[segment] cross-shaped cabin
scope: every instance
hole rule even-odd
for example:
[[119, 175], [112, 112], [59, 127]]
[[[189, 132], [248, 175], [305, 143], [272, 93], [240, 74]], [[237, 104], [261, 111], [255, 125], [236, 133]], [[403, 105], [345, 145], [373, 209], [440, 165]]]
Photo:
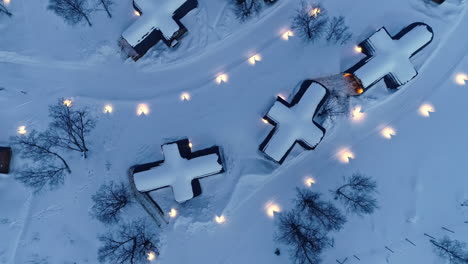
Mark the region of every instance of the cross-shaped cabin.
[[162, 151], [165, 159], [151, 164], [136, 166], [133, 177], [135, 185], [138, 191], [143, 192], [148, 192], [166, 187], [172, 187], [173, 193], [176, 201], [180, 203], [192, 199], [195, 195], [192, 182], [198, 179], [224, 172], [218, 146], [194, 152], [191, 151], [190, 142], [186, 139], [166, 144], [162, 146]]
[[198, 6], [198, 0], [133, 0], [133, 4], [136, 13], [140, 16], [133, 24], [122, 33], [122, 37], [120, 41], [120, 45], [127, 54], [135, 60], [140, 58], [152, 47], [162, 40], [168, 47], [173, 47], [177, 45], [180, 38], [189, 30], [182, 24], [181, 19]]
[[279, 97], [267, 114], [264, 119], [275, 126], [274, 128], [260, 146], [260, 150], [264, 152], [268, 157], [281, 164], [286, 158], [296, 143], [298, 143], [307, 150], [312, 150], [320, 143], [325, 133], [325, 129], [313, 120], [316, 113], [328, 96], [328, 90], [323, 86], [317, 82], [308, 80], [303, 82], [300, 89], [296, 94], [290, 104]]
[[359, 45], [363, 53], [368, 56], [346, 72], [352, 73], [361, 87], [361, 93], [384, 78], [387, 88], [397, 88], [413, 79], [418, 73], [411, 60], [413, 56], [427, 46], [433, 39], [433, 29], [424, 23], [414, 23], [404, 29], [393, 37], [389, 33], [384, 27], [380, 29]]

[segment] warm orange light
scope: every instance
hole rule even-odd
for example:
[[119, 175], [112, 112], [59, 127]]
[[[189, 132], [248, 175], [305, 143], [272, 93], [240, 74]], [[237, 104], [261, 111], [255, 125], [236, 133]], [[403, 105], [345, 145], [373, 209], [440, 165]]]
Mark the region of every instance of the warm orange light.
[[393, 138], [391, 137], [396, 135], [396, 130], [391, 127], [386, 127], [381, 130], [381, 134], [384, 138], [388, 139], [392, 139], [390, 138]]
[[311, 178], [312, 177], [307, 177], [304, 182], [306, 186], [311, 187], [312, 187], [312, 185], [316, 183], [315, 179]]
[[71, 107], [73, 103], [71, 99], [66, 99], [63, 101], [63, 105], [68, 106], [66, 107]]
[[358, 88], [354, 91], [357, 92], [355, 93], [359, 95], [364, 93], [364, 89], [362, 88]]
[[356, 53], [362, 53], [363, 51], [362, 47], [358, 46], [355, 46], [354, 49]]
[[103, 111], [103, 112], [107, 114], [111, 114], [113, 111], [113, 106], [109, 104], [108, 104], [104, 106]]
[[217, 85], [218, 84], [226, 83], [228, 80], [228, 75], [226, 74], [219, 74], [216, 78]]
[[178, 213], [176, 209], [172, 208], [170, 212], [168, 214], [171, 218], [175, 218], [176, 217]]
[[268, 120], [264, 118], [262, 118], [262, 122], [266, 124], [269, 124]]
[[148, 253], [147, 254], [147, 260], [150, 261], [154, 261], [156, 258], [156, 254], [152, 251]]
[[321, 9], [319, 8], [313, 8], [310, 12], [311, 16], [317, 17], [319, 14], [320, 12], [321, 14]]
[[287, 31], [282, 34], [282, 39], [287, 40], [289, 40], [290, 37], [294, 36], [294, 33], [290, 30]]
[[262, 59], [260, 55], [258, 54], [251, 56], [248, 60], [251, 65], [255, 65], [257, 61], [261, 61]]
[[273, 218], [275, 214], [281, 212], [281, 209], [279, 205], [273, 202], [269, 202], [265, 205], [265, 209], [267, 214], [270, 218]]
[[426, 117], [430, 117], [430, 113], [431, 113], [435, 112], [435, 110], [433, 106], [429, 104], [424, 104], [419, 108], [419, 112], [422, 116]]
[[362, 107], [360, 106], [356, 106], [352, 111], [351, 116], [352, 120], [356, 122], [360, 122], [360, 121], [364, 120], [365, 116], [365, 114], [366, 113], [362, 112]]
[[21, 135], [23, 135], [27, 134], [27, 131], [26, 126], [19, 126], [17, 130], [17, 133]]
[[354, 153], [349, 149], [348, 148], [344, 148], [340, 150], [337, 155], [338, 155], [338, 159], [343, 163], [349, 163], [351, 159], [354, 159], [355, 157]]
[[181, 101], [189, 101], [191, 98], [190, 94], [185, 92], [183, 93], [182, 93], [180, 97]]
[[9, 5], [11, 1], [9, 0], [3, 0], [3, 1], [5, 5]]
[[226, 217], [223, 215], [219, 215], [221, 216], [215, 216], [215, 222], [219, 224], [225, 223], [226, 221]]
[[150, 107], [146, 104], [139, 104], [137, 108], [137, 115], [139, 116], [144, 115], [148, 115], [150, 111], [149, 108]]
[[465, 85], [468, 80], [468, 75], [466, 74], [464, 74], [460, 73], [462, 74], [457, 74], [455, 78], [456, 83], [460, 85]]
[[139, 13], [136, 9], [134, 12], [134, 15], [139, 16], [141, 16], [140, 11]]

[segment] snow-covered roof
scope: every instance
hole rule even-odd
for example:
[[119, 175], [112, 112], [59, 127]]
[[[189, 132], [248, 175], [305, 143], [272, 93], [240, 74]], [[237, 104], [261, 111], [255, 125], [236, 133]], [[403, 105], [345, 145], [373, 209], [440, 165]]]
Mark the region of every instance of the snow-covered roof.
[[[304, 88], [306, 89], [296, 104], [289, 105], [280, 98], [274, 104], [266, 116], [269, 119], [276, 123], [276, 127], [269, 136], [262, 150], [269, 156], [276, 161], [280, 163], [284, 160], [289, 152], [297, 141], [307, 148], [312, 149], [320, 142], [324, 135], [324, 129], [313, 122], [313, 118], [322, 101], [324, 100], [327, 94], [327, 89], [317, 82], [312, 82], [311, 86]], [[295, 98], [297, 98], [302, 91], [299, 91]]]
[[190, 199], [194, 197], [193, 189], [191, 184], [192, 180], [199, 178], [208, 176], [219, 173], [223, 171], [222, 165], [218, 163], [219, 157], [217, 153], [210, 154], [190, 159], [182, 157], [179, 149], [178, 142], [163, 145], [162, 148], [165, 159], [162, 163], [152, 169], [140, 172], [134, 174], [134, 181], [137, 189], [141, 192], [146, 192], [168, 186], [172, 187], [174, 195], [176, 201], [180, 203]]
[[399, 35], [405, 33], [401, 38], [397, 39], [392, 38], [385, 28], [381, 28], [369, 38], [363, 42], [362, 46], [370, 57], [353, 73], [360, 80], [363, 87], [366, 88], [372, 85], [386, 76], [391, 80], [395, 87], [401, 86], [415, 77], [417, 72], [410, 60], [411, 57], [426, 45], [432, 41], [433, 33], [430, 27], [424, 24], [420, 23], [415, 25], [408, 31], [402, 31]]
[[174, 12], [186, 2], [186, 0], [134, 0], [134, 3], [142, 13], [140, 17], [127, 29], [123, 32], [122, 37], [132, 46], [136, 46], [148, 36], [152, 32], [157, 29], [160, 30], [166, 39], [170, 39], [174, 33], [179, 30], [179, 26], [173, 18], [172, 19]]

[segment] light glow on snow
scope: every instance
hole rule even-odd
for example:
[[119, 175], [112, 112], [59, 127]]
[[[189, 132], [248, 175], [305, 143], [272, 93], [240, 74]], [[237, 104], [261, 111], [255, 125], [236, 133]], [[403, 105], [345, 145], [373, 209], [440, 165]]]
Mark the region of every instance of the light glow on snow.
[[109, 104], [108, 104], [104, 106], [103, 112], [106, 114], [111, 114], [113, 111], [113, 106]]
[[168, 214], [171, 218], [175, 218], [177, 216], [178, 212], [175, 208], [172, 208], [170, 212]]
[[148, 115], [150, 111], [149, 108], [150, 107], [146, 104], [139, 104], [137, 108], [137, 115], [139, 116], [144, 115]]
[[215, 216], [215, 222], [219, 224], [225, 223], [226, 221], [226, 217], [223, 215], [219, 215], [221, 216]]
[[276, 96], [286, 101], [287, 97], [280, 93]]
[[363, 111], [362, 113], [362, 108], [361, 106], [357, 106], [352, 110], [351, 117], [354, 122], [359, 122], [363, 121], [365, 117], [365, 113]]
[[248, 59], [248, 60], [251, 65], [255, 65], [257, 61], [261, 61], [262, 59], [261, 55], [257, 54], [256, 54], [252, 56]]
[[264, 118], [262, 118], [262, 122], [266, 124], [269, 124], [268, 120]]
[[189, 148], [192, 148], [193, 146], [192, 142], [189, 142]]
[[150, 261], [154, 261], [156, 258], [156, 254], [152, 251], [148, 253], [147, 254], [147, 260]]
[[419, 108], [419, 112], [422, 116], [426, 117], [430, 117], [430, 113], [436, 112], [435, 111], [434, 107], [430, 104], [424, 104]]
[[74, 102], [70, 99], [66, 99], [63, 101], [63, 105], [68, 106], [66, 107], [71, 107], [73, 103]]
[[19, 126], [17, 130], [17, 133], [21, 135], [23, 135], [27, 134], [27, 131], [26, 126]]
[[186, 92], [182, 93], [180, 97], [181, 101], [189, 101], [191, 98], [190, 94]]
[[358, 46], [355, 46], [354, 49], [355, 52], [358, 53], [362, 53], [363, 50], [362, 47]]
[[342, 148], [338, 153], [338, 158], [342, 163], [346, 163], [346, 164], [350, 162], [350, 160], [355, 158], [355, 156], [353, 152], [350, 149], [346, 148]]
[[360, 95], [360, 94], [364, 93], [364, 89], [360, 87], [361, 88], [358, 88], [355, 90], [356, 94]]
[[136, 10], [134, 10], [134, 15], [137, 16], [141, 16], [140, 12], [139, 12]]
[[315, 179], [311, 178], [312, 177], [308, 177], [304, 179], [306, 180], [304, 181], [306, 186], [308, 187], [312, 187], [312, 185], [316, 183]]
[[281, 212], [281, 209], [279, 205], [271, 201], [267, 203], [265, 207], [267, 215], [271, 218], [274, 218], [275, 213], [277, 213]]
[[456, 83], [460, 85], [465, 85], [468, 80], [468, 76], [467, 74], [459, 73], [461, 74], [457, 74], [455, 80], [456, 78]]
[[290, 37], [294, 36], [294, 33], [290, 30], [287, 31], [282, 34], [282, 39], [285, 40], [289, 40]]
[[219, 84], [226, 83], [228, 80], [228, 75], [224, 73], [223, 74], [219, 74], [216, 78], [216, 83]]
[[390, 127], [386, 127], [381, 130], [381, 134], [384, 138], [389, 139], [391, 139], [393, 135], [394, 137], [396, 134], [396, 132], [394, 128]]
[[313, 8], [310, 12], [311, 16], [317, 17], [319, 14], [320, 12], [321, 14], [321, 9], [319, 8]]
[[11, 1], [9, 0], [3, 0], [3, 1], [5, 5], [9, 5]]

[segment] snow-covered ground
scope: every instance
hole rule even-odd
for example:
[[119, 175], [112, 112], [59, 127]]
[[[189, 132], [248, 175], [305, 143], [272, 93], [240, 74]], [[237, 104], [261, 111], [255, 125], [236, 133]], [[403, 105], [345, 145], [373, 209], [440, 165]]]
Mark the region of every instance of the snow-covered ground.
[[[73, 98], [75, 106], [91, 106], [98, 119], [98, 125], [93, 133], [90, 157], [85, 160], [72, 153], [66, 155], [74, 172], [67, 177], [64, 186], [35, 196], [12, 178], [24, 162], [17, 156], [13, 159], [13, 174], [0, 178], [0, 263], [97, 263], [98, 236], [108, 228], [89, 216], [91, 197], [101, 184], [110, 180], [126, 181], [129, 166], [163, 159], [160, 145], [186, 137], [190, 138], [194, 151], [215, 145], [222, 147], [226, 173], [200, 180], [204, 194], [183, 204], [176, 204], [169, 189], [153, 193], [154, 198], [163, 200], [164, 209], [177, 208], [180, 214], [161, 230], [161, 255], [156, 262], [165, 264], [194, 263], [290, 263], [285, 248], [273, 242], [274, 220], [265, 213], [265, 205], [274, 203], [287, 210], [294, 195], [294, 188], [303, 185], [304, 177], [314, 177], [317, 183], [311, 188], [325, 194], [341, 183], [342, 178], [358, 170], [378, 180], [380, 209], [370, 217], [351, 217], [343, 230], [335, 235], [335, 247], [326, 252], [324, 264], [348, 259], [346, 263], [442, 263], [432, 252], [425, 233], [438, 237], [445, 234], [464, 240], [468, 233], [468, 212], [459, 205], [468, 198], [468, 185], [466, 156], [468, 125], [464, 120], [468, 87], [454, 83], [455, 74], [468, 71], [468, 38], [466, 32], [468, 17], [463, 6], [452, 1], [439, 7], [426, 6], [421, 0], [361, 1], [323, 0], [330, 15], [344, 15], [355, 37], [352, 42], [344, 46], [330, 46], [325, 43], [305, 44], [295, 36], [286, 41], [281, 38], [298, 4], [297, 0], [282, 0], [262, 12], [259, 18], [238, 24], [225, 1], [199, 0], [200, 8], [184, 21], [190, 32], [173, 51], [164, 50], [158, 58], [154, 50], [137, 62], [122, 60], [117, 45], [118, 36], [135, 19], [130, 0], [121, 1], [115, 6], [113, 19], [109, 20], [103, 12], [93, 15], [93, 28], [82, 25], [70, 27], [54, 14], [46, 10], [47, 1], [11, 0], [12, 18], [0, 17], [0, 88], [0, 138], [0, 143], [5, 145], [21, 124], [29, 130], [46, 128], [48, 120], [47, 107], [61, 97]], [[353, 46], [384, 25], [393, 35], [412, 22], [425, 22], [434, 29], [434, 41], [413, 58], [420, 75], [393, 94], [378, 84], [363, 95], [352, 99], [351, 106], [361, 105], [366, 118], [358, 124], [344, 117], [327, 124], [327, 135], [314, 151], [300, 153], [280, 166], [268, 160], [257, 149], [272, 127], [261, 121], [278, 94], [290, 99], [301, 81], [340, 73], [361, 59], [363, 55], [354, 53]], [[137, 203], [123, 215], [126, 220], [147, 216]], [[356, 156], [347, 164], [341, 163], [336, 154], [345, 147]], [[423, 103], [431, 103], [436, 111], [425, 118], [417, 110]], [[396, 134], [391, 140], [381, 137], [380, 130], [386, 126], [394, 127]], [[137, 105], [146, 103], [151, 110], [147, 116], [136, 116]], [[257, 52], [263, 59], [253, 66], [246, 60]], [[220, 85], [215, 82], [216, 75], [226, 73], [229, 81]], [[214, 217], [223, 214], [227, 221], [221, 225], [216, 224]], [[113, 104], [113, 114], [103, 114], [105, 104]], [[179, 100], [182, 92], [190, 93], [190, 101]], [[272, 254], [278, 246], [282, 256]], [[447, 233], [442, 227], [454, 230], [455, 234]], [[416, 247], [406, 242], [405, 238], [414, 242]]]

